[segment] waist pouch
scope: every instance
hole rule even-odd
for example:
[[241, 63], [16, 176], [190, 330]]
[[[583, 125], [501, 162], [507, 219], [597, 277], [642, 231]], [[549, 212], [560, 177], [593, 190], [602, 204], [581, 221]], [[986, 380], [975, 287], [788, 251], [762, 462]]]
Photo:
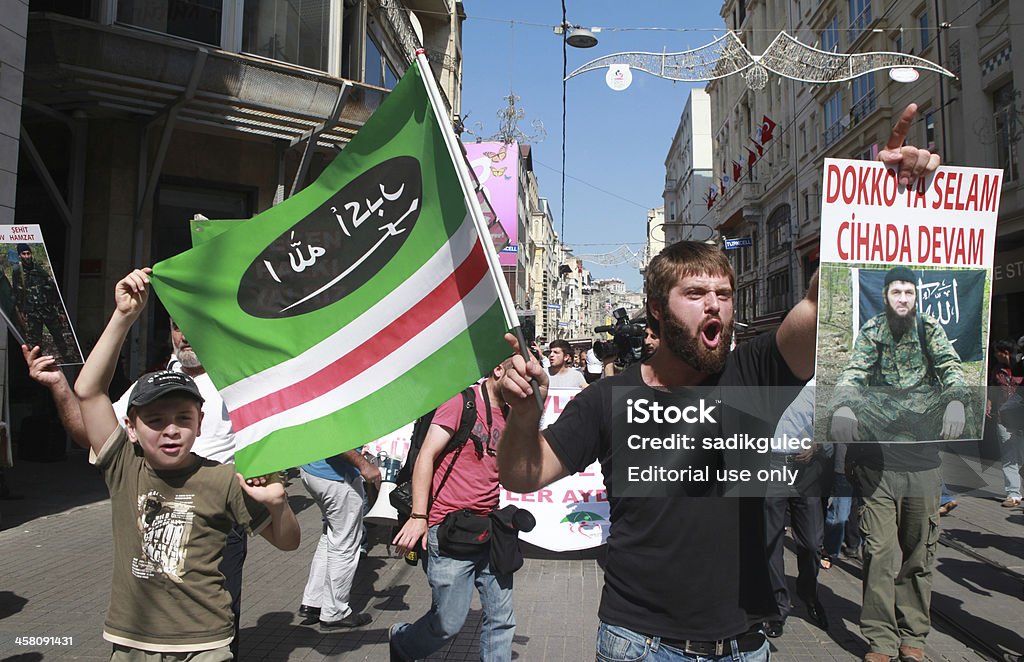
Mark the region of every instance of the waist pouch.
[[489, 516], [479, 515], [468, 509], [463, 509], [449, 513], [438, 527], [437, 535], [439, 550], [444, 555], [455, 558], [475, 557], [489, 551], [491, 536], [491, 521]]

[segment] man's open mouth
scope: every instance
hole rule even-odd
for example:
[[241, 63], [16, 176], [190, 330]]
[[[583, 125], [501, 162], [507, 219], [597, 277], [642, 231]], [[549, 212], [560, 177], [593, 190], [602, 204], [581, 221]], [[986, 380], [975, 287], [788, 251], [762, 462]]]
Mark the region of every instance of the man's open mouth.
[[721, 339], [722, 324], [720, 320], [712, 319], [706, 322], [702, 325], [701, 334], [704, 343], [708, 348], [713, 349], [717, 347]]

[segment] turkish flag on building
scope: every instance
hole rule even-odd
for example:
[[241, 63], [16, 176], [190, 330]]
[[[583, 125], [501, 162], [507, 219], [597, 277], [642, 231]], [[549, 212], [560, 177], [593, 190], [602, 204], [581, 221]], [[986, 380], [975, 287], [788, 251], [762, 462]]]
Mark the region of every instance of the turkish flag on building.
[[763, 116], [761, 131], [761, 143], [763, 144], [772, 139], [773, 132], [777, 125], [773, 120], [766, 115]]

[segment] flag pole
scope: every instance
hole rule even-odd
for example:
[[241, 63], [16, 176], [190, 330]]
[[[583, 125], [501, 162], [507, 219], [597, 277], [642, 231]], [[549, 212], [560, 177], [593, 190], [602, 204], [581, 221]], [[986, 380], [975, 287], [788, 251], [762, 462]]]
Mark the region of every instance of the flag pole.
[[[514, 301], [503, 276], [499, 260], [493, 247], [478, 198], [478, 190], [474, 184], [475, 179], [470, 172], [458, 140], [448, 119], [440, 111], [445, 107], [431, 70], [423, 47], [414, 52], [421, 76], [431, 104], [435, 119], [438, 124], [464, 192], [464, 197], [469, 207], [469, 211], [481, 242], [484, 246], [484, 251], [489, 267], [488, 271], [499, 293], [499, 298], [508, 327], [517, 338], [522, 356], [528, 363], [531, 357], [516, 314]], [[541, 396], [540, 389], [535, 379], [531, 379], [531, 385], [540, 411], [544, 412], [544, 402]]]

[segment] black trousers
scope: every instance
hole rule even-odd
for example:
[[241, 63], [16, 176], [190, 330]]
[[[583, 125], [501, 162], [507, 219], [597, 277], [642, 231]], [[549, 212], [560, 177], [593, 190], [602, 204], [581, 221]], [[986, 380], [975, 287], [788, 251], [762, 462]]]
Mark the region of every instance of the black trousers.
[[793, 536], [797, 547], [798, 574], [796, 584], [798, 597], [805, 602], [817, 601], [817, 578], [820, 567], [819, 549], [823, 543], [824, 529], [824, 520], [819, 496], [802, 497], [765, 497], [766, 546], [769, 557], [769, 574], [775, 599], [780, 613], [784, 619], [791, 610], [791, 603], [784, 566], [784, 548], [786, 513], [789, 512]]

